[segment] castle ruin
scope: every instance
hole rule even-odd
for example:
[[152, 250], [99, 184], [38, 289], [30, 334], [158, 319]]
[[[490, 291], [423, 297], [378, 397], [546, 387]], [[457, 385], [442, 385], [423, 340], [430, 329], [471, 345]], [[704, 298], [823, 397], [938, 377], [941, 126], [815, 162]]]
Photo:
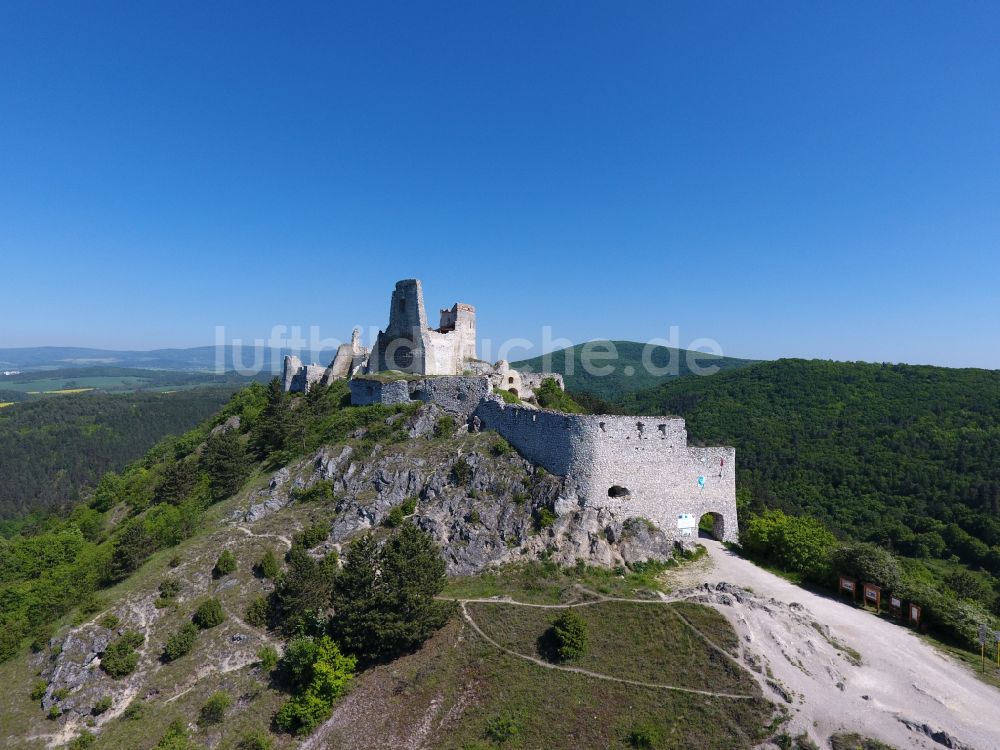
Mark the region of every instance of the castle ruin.
[[[476, 358], [476, 308], [461, 302], [441, 311], [438, 328], [428, 326], [420, 280], [397, 281], [391, 300], [389, 323], [370, 350], [362, 346], [356, 329], [350, 344], [342, 344], [330, 366], [304, 365], [296, 357], [286, 357], [282, 383], [286, 391], [305, 392], [314, 384], [347, 378], [353, 405], [395, 404], [419, 401], [435, 404], [469, 424], [471, 430], [493, 430], [505, 438], [526, 459], [567, 480], [567, 492], [580, 507], [605, 508], [620, 516], [645, 518], [676, 540], [696, 532], [687, 519], [711, 515], [715, 538], [735, 542], [738, 538], [735, 492], [735, 449], [731, 447], [689, 447], [685, 422], [680, 417], [589, 415], [566, 414], [540, 408], [531, 402], [543, 379], [552, 378], [563, 388], [562, 378], [559, 374], [520, 372], [502, 360], [492, 365]], [[495, 394], [499, 389], [515, 394], [521, 403], [508, 403]]]

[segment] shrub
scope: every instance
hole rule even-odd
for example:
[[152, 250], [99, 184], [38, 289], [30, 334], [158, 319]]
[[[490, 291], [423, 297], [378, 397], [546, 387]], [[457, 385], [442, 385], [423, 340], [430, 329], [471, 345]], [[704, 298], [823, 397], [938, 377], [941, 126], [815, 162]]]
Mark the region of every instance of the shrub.
[[412, 515], [416, 511], [417, 505], [417, 497], [411, 497], [404, 501], [401, 506], [404, 515]]
[[199, 723], [203, 725], [218, 723], [224, 718], [225, 712], [229, 709], [232, 704], [232, 699], [228, 692], [224, 691], [218, 691], [213, 693], [201, 708], [199, 714]]
[[562, 389], [554, 378], [545, 378], [535, 392], [536, 399], [539, 405], [544, 408], [556, 410], [568, 413], [585, 413], [584, 409], [567, 393]]
[[68, 696], [70, 692], [69, 688], [65, 686], [54, 691], [52, 695], [55, 700], [61, 701], [65, 700]]
[[299, 502], [312, 502], [333, 500], [335, 495], [333, 490], [334, 486], [332, 482], [328, 480], [322, 480], [316, 482], [308, 488], [294, 489], [290, 494], [292, 499]]
[[116, 629], [120, 623], [119, 617], [113, 613], [109, 613], [100, 619], [98, 623], [100, 626], [110, 630]]
[[112, 698], [109, 696], [104, 696], [93, 706], [92, 713], [95, 715], [99, 715], [105, 712], [111, 708], [113, 704]]
[[869, 543], [853, 543], [836, 548], [832, 556], [832, 561], [837, 572], [856, 578], [861, 581], [875, 584], [891, 591], [898, 589], [902, 581], [902, 575], [898, 561], [886, 548]]
[[33, 685], [30, 694], [30, 699], [34, 701], [42, 700], [48, 688], [47, 681], [39, 679]]
[[281, 564], [279, 559], [272, 548], [267, 548], [256, 567], [256, 572], [262, 577], [269, 579], [275, 579], [281, 573]]
[[490, 450], [493, 455], [498, 457], [506, 455], [512, 452], [512, 448], [508, 441], [501, 436], [497, 436], [491, 443]]
[[67, 750], [84, 750], [92, 746], [96, 740], [96, 736], [87, 730], [83, 730], [80, 734], [71, 741], [67, 746]]
[[181, 591], [181, 584], [179, 580], [172, 577], [167, 577], [159, 585], [159, 597], [166, 600], [176, 597]]
[[817, 581], [823, 581], [829, 578], [829, 566], [830, 554], [836, 543], [836, 539], [818, 520], [805, 516], [790, 516], [779, 510], [765, 510], [762, 514], [750, 516], [741, 535], [741, 540], [744, 550], [752, 557], [775, 564], [787, 571], [797, 573]]
[[511, 404], [517, 404], [521, 403], [521, 399], [514, 393], [508, 390], [499, 389], [492, 392], [497, 395], [505, 402]]
[[194, 645], [198, 634], [198, 628], [192, 621], [185, 624], [176, 632], [167, 639], [164, 650], [163, 657], [166, 661], [173, 661], [190, 652]]
[[225, 618], [225, 614], [220, 601], [216, 598], [210, 598], [199, 605], [193, 616], [193, 622], [201, 629], [207, 629], [215, 627], [223, 622]]
[[441, 439], [454, 435], [456, 428], [456, 424], [454, 418], [449, 415], [441, 415], [438, 419], [435, 425], [434, 432], [434, 437]]
[[638, 750], [653, 750], [661, 745], [663, 734], [657, 727], [647, 724], [643, 724], [630, 731], [627, 737], [627, 741], [629, 746]]
[[275, 724], [280, 730], [299, 735], [306, 735], [329, 717], [333, 704], [353, 678], [356, 662], [354, 657], [342, 655], [336, 643], [326, 635], [319, 639], [304, 638], [292, 639], [282, 665], [289, 678], [294, 695], [281, 708], [275, 716]]
[[271, 750], [273, 746], [271, 737], [265, 732], [260, 730], [253, 730], [243, 734], [237, 742], [236, 747], [237, 750]]
[[498, 744], [504, 744], [516, 741], [521, 733], [521, 728], [519, 722], [512, 716], [505, 715], [493, 718], [487, 724], [484, 734], [486, 738]]
[[586, 652], [587, 644], [587, 628], [586, 623], [580, 615], [573, 609], [566, 609], [557, 617], [552, 626], [553, 637], [557, 656], [562, 661], [577, 659]]
[[183, 720], [178, 718], [172, 721], [156, 746], [154, 750], [194, 750], [195, 746], [188, 735], [186, 725]]
[[395, 506], [390, 511], [385, 518], [383, 522], [386, 527], [391, 528], [397, 527], [403, 523], [405, 519], [404, 513], [401, 506]]
[[555, 513], [550, 509], [546, 507], [541, 507], [536, 510], [535, 515], [535, 523], [536, 529], [541, 530], [553, 526], [556, 519]]
[[168, 567], [172, 568], [176, 568], [181, 564], [182, 560], [180, 556], [175, 554], [169, 559], [168, 563]]
[[453, 480], [457, 485], [464, 486], [468, 485], [472, 478], [473, 470], [471, 466], [464, 457], [460, 457], [453, 465], [451, 471], [451, 476]]
[[121, 719], [127, 721], [137, 720], [142, 718], [144, 711], [143, 704], [138, 700], [134, 700], [125, 708], [121, 715]]
[[142, 634], [130, 629], [109, 644], [101, 658], [101, 668], [113, 678], [120, 678], [132, 673], [138, 664], [139, 654], [134, 651], [146, 640]]
[[220, 578], [236, 571], [237, 566], [237, 562], [233, 553], [229, 550], [224, 550], [218, 558], [212, 572], [214, 578]]
[[58, 704], [53, 704], [50, 708], [47, 714], [47, 719], [54, 720], [58, 718], [62, 715], [62, 710]]
[[245, 619], [247, 623], [255, 627], [262, 627], [266, 626], [268, 621], [269, 607], [267, 598], [263, 595], [256, 595], [248, 604], [245, 611]]
[[293, 537], [293, 546], [297, 545], [310, 550], [326, 540], [329, 535], [330, 528], [327, 523], [320, 521], [311, 524]]
[[277, 665], [279, 658], [277, 650], [272, 646], [267, 645], [260, 648], [256, 654], [260, 662], [261, 669], [266, 672], [272, 671]]

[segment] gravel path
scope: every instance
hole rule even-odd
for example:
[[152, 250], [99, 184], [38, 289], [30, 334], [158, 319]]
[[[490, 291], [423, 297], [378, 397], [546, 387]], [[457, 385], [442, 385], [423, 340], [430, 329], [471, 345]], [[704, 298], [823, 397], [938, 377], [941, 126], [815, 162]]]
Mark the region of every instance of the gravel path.
[[[965, 666], [936, 651], [908, 630], [841, 603], [809, 592], [738, 557], [713, 540], [702, 539], [710, 554], [706, 559], [674, 574], [670, 580], [678, 586], [711, 584], [702, 591], [691, 592], [687, 598], [705, 601], [727, 617], [744, 642], [746, 660], [760, 659], [763, 676], [769, 670], [780, 703], [787, 694], [792, 715], [788, 730], [792, 736], [806, 731], [822, 748], [835, 731], [855, 731], [902, 748], [993, 750], [1000, 747], [1000, 691], [979, 681]], [[722, 581], [753, 591], [749, 596], [734, 596], [714, 586]], [[855, 666], [839, 644], [848, 646], [861, 654], [861, 666]]]

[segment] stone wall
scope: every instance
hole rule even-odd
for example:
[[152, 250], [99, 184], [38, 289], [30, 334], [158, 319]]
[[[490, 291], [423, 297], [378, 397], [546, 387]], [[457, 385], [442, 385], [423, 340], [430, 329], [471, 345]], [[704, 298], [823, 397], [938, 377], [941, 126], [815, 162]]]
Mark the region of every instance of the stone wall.
[[371, 378], [359, 377], [349, 381], [352, 405], [358, 406], [379, 403], [387, 405], [406, 403], [412, 401], [432, 402], [464, 421], [468, 419], [491, 390], [488, 377], [439, 376], [409, 380], [398, 380], [387, 382]]
[[646, 517], [672, 537], [678, 537], [677, 516], [683, 513], [717, 515], [716, 535], [728, 542], [738, 540], [735, 498], [735, 449], [727, 447], [706, 448], [688, 447], [685, 423], [681, 418], [570, 415], [505, 404], [495, 397], [485, 399], [475, 413], [484, 428], [496, 430], [525, 456], [553, 473], [571, 477], [581, 502], [588, 507], [605, 507], [621, 514]]
[[283, 361], [282, 384], [284, 391], [305, 393], [314, 384], [322, 380], [328, 368], [318, 365], [303, 365], [298, 357], [291, 355], [286, 355]]

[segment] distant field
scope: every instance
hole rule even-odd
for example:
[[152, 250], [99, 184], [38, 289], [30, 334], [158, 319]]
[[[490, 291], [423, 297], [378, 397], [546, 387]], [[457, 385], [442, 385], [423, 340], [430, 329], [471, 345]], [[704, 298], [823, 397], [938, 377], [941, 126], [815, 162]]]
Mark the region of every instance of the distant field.
[[153, 382], [150, 378], [97, 376], [99, 377], [77, 377], [45, 378], [20, 382], [11, 382], [6, 379], [0, 381], [0, 386], [3, 390], [14, 391], [33, 395], [43, 393], [80, 391], [84, 389], [102, 390], [109, 392], [122, 392], [139, 390]]

